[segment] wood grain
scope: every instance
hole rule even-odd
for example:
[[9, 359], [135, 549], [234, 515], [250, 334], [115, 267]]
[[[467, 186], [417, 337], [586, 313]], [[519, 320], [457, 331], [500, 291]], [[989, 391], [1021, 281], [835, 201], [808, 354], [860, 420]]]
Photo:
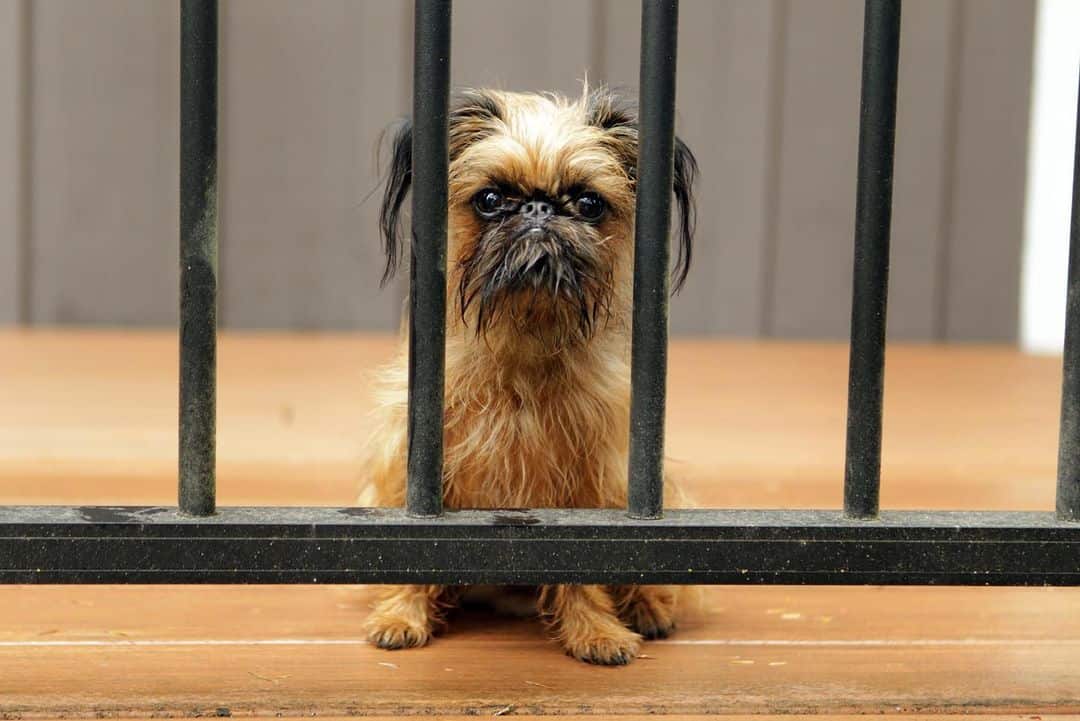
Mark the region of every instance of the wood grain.
[[[865, 721], [865, 715], [849, 714], [767, 714], [742, 715], [728, 714], [675, 714], [664, 714], [665, 721], [702, 721], [706, 719], [713, 721], [775, 721], [779, 719], [786, 721], [801, 721], [805, 719], [816, 721]], [[913, 713], [905, 715], [906, 721], [928, 721], [932, 719], [954, 719], [958, 721], [1017, 721], [1021, 719], [1031, 719], [1030, 716], [1011, 714], [977, 714], [967, 713], [949, 716]], [[561, 721], [596, 721], [600, 719], [617, 719], [621, 721], [644, 721], [657, 718], [650, 714], [568, 714], [559, 716]], [[433, 721], [462, 721], [476, 718], [476, 714], [449, 715], [445, 714], [432, 714], [424, 717]], [[1042, 714], [1037, 718], [1043, 721], [1068, 721], [1079, 717], [1074, 714]], [[491, 715], [512, 715], [516, 709], [512, 706], [508, 706], [498, 710]], [[369, 715], [364, 718], [374, 721], [398, 717], [375, 715]], [[323, 721], [341, 721], [344, 717], [322, 716]], [[255, 721], [266, 721], [266, 717], [248, 717]], [[135, 721], [138, 717], [130, 717]]]
[[[0, 715], [25, 717], [249, 715], [459, 714], [966, 713], [1037, 715], [1080, 712], [1080, 595], [1074, 589], [719, 587], [705, 590], [670, 642], [646, 644], [645, 656], [623, 670], [587, 667], [564, 657], [536, 621], [496, 618], [468, 610], [426, 650], [380, 652], [360, 640], [368, 590], [352, 587], [33, 587], [0, 587]], [[38, 331], [0, 334], [0, 503], [171, 503], [175, 486], [175, 340], [172, 334]], [[846, 350], [837, 344], [675, 343], [671, 356], [669, 449], [678, 472], [703, 506], [837, 506], [840, 497]], [[993, 347], [897, 346], [888, 357], [884, 506], [896, 508], [1050, 508], [1060, 361]], [[339, 335], [226, 334], [221, 341], [220, 495], [223, 503], [347, 504], [356, 490], [356, 449], [366, 433], [370, 372], [394, 351], [392, 339]]]

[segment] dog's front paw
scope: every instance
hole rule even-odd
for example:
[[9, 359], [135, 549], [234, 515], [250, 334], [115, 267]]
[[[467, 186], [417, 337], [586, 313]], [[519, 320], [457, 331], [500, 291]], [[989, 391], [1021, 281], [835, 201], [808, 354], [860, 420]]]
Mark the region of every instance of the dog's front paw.
[[641, 635], [622, 627], [617, 629], [611, 628], [591, 632], [574, 639], [566, 639], [565, 644], [567, 653], [577, 659], [591, 664], [615, 666], [628, 664], [639, 654], [641, 643]]
[[629, 620], [629, 626], [648, 640], [667, 639], [675, 629], [675, 622], [671, 615], [664, 609], [653, 609], [642, 607], [636, 607], [633, 611]]
[[366, 624], [368, 640], [377, 647], [390, 650], [424, 646], [429, 642], [432, 634], [429, 626], [425, 621], [407, 618], [396, 614], [391, 615], [375, 613], [369, 618]]
[[667, 638], [675, 629], [675, 612], [676, 608], [675, 595], [666, 587], [631, 587], [623, 593], [626, 593], [620, 612], [620, 616], [628, 626], [648, 640]]

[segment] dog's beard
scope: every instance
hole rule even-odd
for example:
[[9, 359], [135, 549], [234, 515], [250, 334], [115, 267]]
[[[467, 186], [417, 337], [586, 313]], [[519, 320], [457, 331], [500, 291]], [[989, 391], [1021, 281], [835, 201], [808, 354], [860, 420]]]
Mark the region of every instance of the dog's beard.
[[487, 336], [495, 327], [508, 325], [513, 332], [535, 339], [555, 350], [587, 342], [611, 315], [612, 273], [603, 256], [604, 239], [595, 227], [557, 217], [541, 228], [510, 218], [486, 228], [476, 240], [471, 252], [460, 261], [459, 303], [462, 320], [468, 325], [471, 317], [477, 336]]

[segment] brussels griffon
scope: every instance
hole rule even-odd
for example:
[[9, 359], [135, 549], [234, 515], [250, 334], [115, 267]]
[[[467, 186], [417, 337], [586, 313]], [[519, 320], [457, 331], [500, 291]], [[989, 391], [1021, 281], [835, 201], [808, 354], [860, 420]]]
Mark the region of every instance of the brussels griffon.
[[[558, 96], [477, 90], [462, 92], [453, 103], [449, 119], [449, 190], [443, 498], [448, 508], [564, 507], [619, 508], [626, 506], [630, 384], [629, 361], [638, 133], [635, 106], [602, 87], [572, 101]], [[626, 664], [637, 655], [642, 638], [664, 637], [673, 629], [676, 593], [668, 587], [553, 585], [535, 589], [534, 604], [570, 656], [597, 664]], [[396, 362], [383, 372], [377, 422], [366, 467], [371, 473], [360, 499], [361, 505], [402, 506], [406, 497], [407, 359], [404, 346]], [[424, 645], [468, 589], [431, 584], [389, 587], [366, 622], [370, 641], [389, 650]], [[399, 267], [403, 246], [401, 210], [411, 182], [411, 127], [405, 122], [396, 133], [380, 221], [387, 259], [384, 281]], [[685, 279], [691, 256], [694, 214], [692, 191], [697, 164], [687, 147], [676, 139], [673, 188], [679, 226], [673, 288]]]

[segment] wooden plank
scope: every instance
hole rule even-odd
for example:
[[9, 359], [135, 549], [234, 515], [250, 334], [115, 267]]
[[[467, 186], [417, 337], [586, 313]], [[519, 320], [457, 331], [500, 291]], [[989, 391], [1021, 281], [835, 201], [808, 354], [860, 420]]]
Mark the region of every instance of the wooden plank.
[[[865, 721], [865, 717], [858, 715], [828, 714], [766, 714], [746, 715], [664, 714], [665, 721], [766, 721], [794, 721], [804, 719], [815, 721]], [[618, 721], [655, 721], [656, 715], [626, 714], [607, 715], [603, 714], [570, 714], [559, 717], [563, 721], [608, 721], [614, 719]], [[955, 721], [1016, 721], [1016, 715], [992, 714], [972, 714], [964, 713], [962, 719], [957, 716]], [[475, 715], [453, 715], [440, 714], [426, 717], [438, 721], [461, 721], [475, 719]], [[904, 714], [905, 721], [929, 721], [933, 719], [951, 718], [948, 716], [929, 714]], [[1075, 715], [1062, 714], [1044, 714], [1040, 717], [1046, 721], [1064, 721], [1079, 718]], [[385, 719], [398, 717], [378, 716], [365, 716], [372, 721], [381, 721]], [[321, 717], [326, 721], [342, 721], [348, 717]], [[264, 717], [251, 717], [253, 721], [269, 721]], [[148, 721], [146, 720], [133, 719], [133, 721]], [[511, 713], [514, 709], [506, 712]]]
[[25, 162], [27, 158], [23, 148], [26, 135], [25, 119], [26, 83], [28, 69], [26, 61], [26, 35], [28, 28], [28, 5], [20, 0], [10, 0], [0, 5], [0, 157], [7, 159], [0, 167], [0, 324], [16, 323], [21, 319], [23, 254], [25, 226]]
[[380, 293], [378, 285], [383, 263], [377, 235], [378, 179], [376, 148], [379, 133], [409, 108], [406, 82], [410, 72], [406, 4], [370, 0], [360, 3], [338, 0], [319, 3], [316, 8], [286, 0], [248, 0], [223, 4], [221, 104], [222, 188], [222, 321], [228, 327], [352, 328], [387, 329], [396, 327], [401, 295], [392, 289]]
[[[0, 714], [37, 717], [114, 715], [283, 714], [516, 713], [958, 713], [1042, 714], [1080, 711], [1080, 596], [1067, 589], [745, 587], [707, 589], [697, 598], [671, 642], [648, 644], [646, 657], [620, 670], [586, 667], [563, 656], [536, 621], [500, 619], [470, 610], [427, 649], [389, 655], [360, 641], [368, 591], [352, 587], [0, 587]], [[0, 332], [0, 406], [18, 411], [0, 416], [0, 503], [170, 503], [175, 491], [175, 338], [172, 333]], [[683, 342], [672, 345], [669, 438], [673, 472], [702, 506], [837, 507], [840, 497], [846, 350], [841, 344]], [[889, 358], [883, 501], [886, 508], [1051, 508], [1060, 361], [997, 347], [942, 348], [898, 345]], [[356, 496], [358, 448], [370, 428], [370, 370], [393, 355], [394, 342], [385, 336], [225, 334], [221, 341], [220, 487], [223, 503], [348, 504]]]
[[147, 3], [140, 0], [103, 0], [94, 3], [34, 2], [31, 44], [33, 66], [31, 199], [32, 246], [28, 257], [30, 293], [29, 321], [33, 323], [91, 323], [172, 324], [176, 316], [178, 165], [178, 6], [172, 3]]
[[[865, 716], [850, 714], [765, 714], [743, 715], [707, 714], [663, 714], [664, 721], [865, 721]], [[954, 717], [945, 715], [912, 713], [904, 715], [905, 721], [928, 721], [932, 719], [955, 718], [955, 721], [1016, 721], [1016, 715], [994, 714], [973, 714], [965, 713]], [[656, 721], [656, 715], [628, 714], [571, 714], [560, 716], [561, 721]], [[462, 721], [475, 719], [475, 715], [455, 715], [439, 714], [426, 717], [435, 721]], [[1068, 714], [1041, 714], [1043, 721], [1070, 721], [1080, 717]], [[399, 717], [373, 715], [364, 717], [373, 721], [382, 721], [386, 719]], [[324, 721], [342, 721], [350, 717], [324, 717]], [[265, 717], [249, 717], [254, 721], [270, 721]], [[133, 718], [133, 721], [148, 721], [148, 719]], [[511, 709], [505, 713], [510, 713], [515, 709]]]
[[[761, 331], [763, 267], [768, 255], [765, 245], [771, 205], [767, 178], [771, 167], [774, 78], [778, 53], [776, 47], [780, 4], [776, 0], [717, 3], [709, 0], [693, 0], [681, 4], [678, 76], [677, 131], [698, 157], [701, 170], [697, 191], [699, 210], [695, 260], [685, 288], [671, 303], [671, 329], [673, 334], [729, 334], [753, 336]], [[609, 0], [599, 5], [596, 78], [637, 92], [640, 31], [638, 13], [626, 4]]]
[[[175, 494], [176, 339], [173, 333], [38, 332], [0, 332], [0, 407], [19, 411], [0, 415], [0, 501], [26, 503], [171, 503]], [[839, 507], [843, 462], [847, 350], [843, 344], [738, 343], [678, 341], [671, 346], [668, 448], [672, 475], [695, 487], [696, 503], [721, 507]], [[1052, 508], [1060, 389], [1060, 360], [991, 347], [930, 348], [899, 344], [891, 348], [886, 380], [883, 507], [900, 508], [1046, 510]], [[370, 428], [370, 381], [374, 368], [392, 357], [396, 344], [392, 338], [340, 335], [224, 334], [219, 351], [219, 491], [223, 504], [258, 504], [279, 494], [289, 503], [347, 505], [355, 498], [360, 448]]]
[[500, 619], [472, 611], [456, 619], [449, 633], [425, 649], [392, 654], [370, 647], [357, 637], [366, 597], [356, 588], [190, 589], [25, 587], [0, 589], [0, 603], [17, 622], [0, 643], [0, 712], [16, 715], [214, 715], [220, 707], [235, 715], [472, 713], [489, 715], [508, 706], [517, 713], [580, 713], [917, 712], [956, 713], [975, 707], [989, 713], [1077, 712], [1080, 644], [1076, 595], [1064, 591], [961, 589], [866, 589], [763, 588], [708, 591], [700, 614], [687, 618], [671, 641], [648, 644], [645, 658], [622, 670], [588, 667], [563, 656], [536, 621]]
[[944, 313], [939, 336], [951, 340], [974, 339], [1012, 341], [1017, 337], [1019, 322], [1019, 273], [1023, 226], [1035, 4], [997, 0], [961, 0], [956, 124], [950, 143], [954, 147], [949, 191], [951, 198], [944, 284]]

